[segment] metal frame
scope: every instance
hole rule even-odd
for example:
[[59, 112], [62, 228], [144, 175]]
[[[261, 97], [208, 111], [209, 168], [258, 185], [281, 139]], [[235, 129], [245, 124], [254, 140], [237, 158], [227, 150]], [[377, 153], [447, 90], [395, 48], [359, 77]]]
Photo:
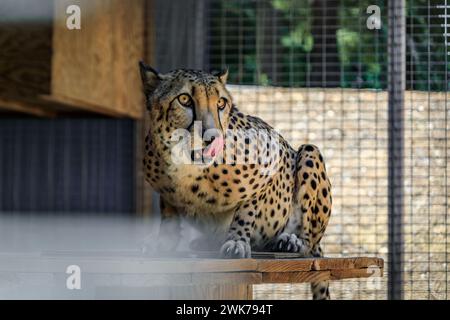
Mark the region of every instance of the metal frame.
[[388, 2], [388, 150], [388, 218], [389, 238], [388, 271], [388, 299], [402, 299], [403, 297], [403, 241], [404, 192], [403, 188], [404, 184], [404, 101], [406, 78], [406, 70], [405, 66], [406, 56], [406, 40], [405, 0], [393, 0]]

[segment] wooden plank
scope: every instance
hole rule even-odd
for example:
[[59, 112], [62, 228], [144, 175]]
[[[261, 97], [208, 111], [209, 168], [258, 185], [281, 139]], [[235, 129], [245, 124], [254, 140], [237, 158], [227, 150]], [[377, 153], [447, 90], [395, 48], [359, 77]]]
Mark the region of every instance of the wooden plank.
[[253, 285], [248, 285], [246, 286], [247, 288], [247, 295], [245, 299], [248, 300], [253, 300]]
[[241, 285], [223, 285], [214, 284], [210, 285], [202, 285], [194, 286], [190, 285], [184, 286], [165, 286], [143, 287], [127, 287], [116, 285], [111, 285], [95, 286], [95, 298], [98, 299], [158, 299], [170, 300], [174, 299], [185, 300], [207, 300], [211, 299], [218, 300], [248, 300], [252, 298], [252, 286], [240, 284]]
[[258, 265], [257, 267], [257, 271], [264, 272], [278, 272], [282, 273], [282, 272], [305, 271], [309, 271], [313, 270], [312, 264], [314, 263], [314, 259], [309, 259], [287, 260], [269, 260], [263, 259], [265, 260], [257, 260]]
[[[27, 273], [44, 272], [51, 272], [60, 273], [65, 272], [67, 266], [76, 262], [85, 274], [123, 274], [129, 277], [143, 277], [149, 281], [154, 278], [165, 283], [177, 283], [181, 278], [185, 279], [179, 284], [194, 283], [244, 283], [248, 284], [261, 283], [267, 283], [306, 282], [327, 279], [337, 280], [339, 279], [383, 276], [383, 260], [378, 258], [363, 257], [343, 258], [328, 258], [288, 260], [222, 259], [160, 259], [135, 256], [99, 256], [95, 257], [77, 256], [56, 256], [52, 257], [28, 256], [1, 254], [0, 259], [0, 272], [23, 272]], [[187, 278], [183, 278], [178, 274], [188, 274]], [[170, 275], [174, 275], [172, 279]]]
[[331, 277], [330, 271], [305, 271], [303, 272], [270, 272], [262, 274], [262, 283], [299, 283], [319, 281], [329, 280]]
[[[52, 95], [81, 100], [91, 105], [109, 105], [114, 110], [114, 105], [111, 67], [114, 59], [111, 49], [112, 40], [111, 17], [109, 1], [103, 0], [97, 1], [79, 0], [75, 1], [69, 0], [55, 1], [55, 12], [53, 42], [52, 77]], [[68, 30], [66, 26], [66, 7], [72, 4], [77, 5], [81, 8], [82, 18], [81, 30]]]
[[105, 299], [110, 300], [118, 300], [116, 299], [125, 300], [131, 299], [136, 300], [150, 300], [166, 300], [173, 299], [172, 291], [175, 290], [173, 287], [157, 286], [151, 287], [125, 287], [118, 285], [107, 285], [103, 286], [99, 286], [95, 287], [94, 299], [103, 300]]
[[312, 265], [312, 270], [323, 270], [346, 269], [355, 269], [366, 268], [372, 266], [383, 267], [383, 260], [379, 258], [373, 257], [349, 257], [347, 258], [326, 258], [314, 259], [314, 263]]
[[14, 98], [35, 97], [39, 94], [44, 94], [49, 93], [50, 87], [50, 66], [49, 68], [50, 61], [36, 61], [30, 60], [26, 61], [22, 61], [17, 58], [6, 60], [0, 60], [0, 96]]
[[219, 285], [215, 284], [213, 285], [200, 285], [196, 286], [174, 287], [168, 287], [169, 295], [166, 299], [196, 300], [247, 300], [249, 295], [249, 291], [252, 288], [244, 284], [238, 285], [229, 285], [231, 284]]
[[383, 277], [383, 269], [379, 269], [378, 272], [375, 272], [371, 269], [363, 268], [361, 269], [351, 269], [318, 271], [288, 272], [270, 272], [262, 274], [262, 283], [298, 283], [318, 281], [331, 280], [338, 280], [355, 278]]
[[353, 269], [335, 270], [331, 270], [330, 273], [330, 279], [333, 280], [338, 280], [352, 278], [361, 278], [378, 277], [382, 277], [383, 275], [383, 268], [382, 268], [377, 271], [373, 271], [375, 270], [367, 268], [363, 268], [361, 269]]
[[352, 257], [350, 258], [309, 258], [290, 260], [257, 260], [258, 264], [257, 271], [266, 272], [281, 272], [304, 271], [324, 270], [345, 269], [353, 269], [366, 268], [369, 266], [374, 266], [383, 267], [383, 260], [379, 258], [363, 257]]
[[168, 287], [164, 286], [146, 287], [134, 287], [108, 286], [96, 287], [96, 296], [97, 299], [143, 299], [166, 300], [222, 300], [248, 300], [250, 295], [248, 286], [244, 285], [200, 285], [198, 286], [182, 286]]
[[56, 113], [47, 109], [43, 108], [42, 106], [37, 103], [30, 102], [26, 101], [22, 101], [17, 99], [9, 99], [5, 97], [0, 97], [0, 109], [26, 114], [34, 116], [43, 117], [55, 117]]
[[258, 272], [211, 272], [207, 273], [192, 273], [192, 284], [216, 283], [219, 284], [243, 284], [241, 283], [250, 284], [258, 284], [262, 283], [262, 274]]
[[47, 102], [49, 106], [61, 113], [74, 112], [78, 111], [78, 112], [82, 111], [101, 114], [108, 116], [115, 117], [122, 117], [127, 116], [127, 114], [110, 108], [106, 108], [102, 105], [95, 104], [81, 100], [62, 96], [60, 95], [41, 95], [40, 97], [42, 100]]
[[43, 257], [26, 257], [6, 255], [0, 255], [0, 271], [35, 272], [43, 271], [48, 272], [65, 272], [67, 266], [75, 263], [81, 267], [84, 273], [130, 273], [143, 274], [154, 273], [159, 274], [211, 272], [227, 272], [256, 271], [256, 262], [251, 259], [225, 260], [224, 259], [198, 260], [189, 259], [167, 260], [161, 260], [145, 258], [128, 257], [124, 258], [111, 257], [91, 258], [73, 256], [71, 257], [57, 257], [53, 258]]
[[0, 15], [0, 96], [12, 98], [18, 97], [22, 98], [27, 97], [34, 97], [39, 94], [48, 94], [50, 90], [52, 28], [53, 0], [44, 0], [37, 2], [31, 2], [27, 0], [2, 0], [0, 3], [0, 12], [8, 13]]
[[217, 293], [218, 294], [209, 296], [209, 295], [205, 296], [205, 299], [209, 299], [230, 300], [247, 300], [250, 294], [249, 290], [252, 290], [252, 287], [244, 284], [240, 284], [242, 285], [221, 285], [217, 286]]
[[138, 62], [143, 58], [145, 51], [144, 44], [144, 32], [146, 21], [144, 21], [145, 15], [145, 0], [139, 0], [128, 1], [118, 0], [112, 0], [111, 2], [113, 42], [113, 65], [109, 67], [114, 71], [113, 79], [109, 78], [113, 83], [113, 94], [115, 94], [115, 104], [119, 112], [130, 116], [137, 119], [142, 119], [144, 112], [144, 96], [142, 92], [142, 88], [141, 79], [138, 67]]
[[[135, 118], [141, 118], [143, 114], [143, 96], [141, 92], [141, 82], [138, 70], [137, 63], [144, 55], [144, 0], [138, 0], [130, 2], [119, 0], [61, 0], [55, 2], [55, 9], [51, 91], [53, 96], [82, 102], [82, 106], [93, 107], [92, 111], [97, 112], [107, 110], [114, 114], [123, 115]], [[66, 17], [65, 9], [70, 4], [80, 5], [82, 15], [81, 30], [68, 30], [66, 26]]]
[[144, 17], [145, 24], [144, 33], [144, 58], [146, 63], [151, 66], [154, 66], [156, 62], [156, 36], [155, 15], [157, 14], [155, 8], [155, 0], [145, 0]]
[[[111, 285], [115, 284], [126, 287], [150, 287], [161, 286], [184, 285], [192, 285], [193, 283], [191, 274], [184, 273], [184, 274], [179, 273], [177, 274], [106, 274], [109, 283], [99, 283], [98, 278], [102, 279], [101, 275], [97, 275], [89, 278], [93, 285]], [[212, 280], [211, 283], [215, 283]]]
[[[131, 287], [162, 286], [180, 286], [195, 285], [218, 284], [227, 284], [231, 285], [248, 284], [262, 284], [262, 274], [254, 272], [210, 272], [208, 273], [157, 273], [135, 274], [106, 274], [109, 284], [114, 284]], [[91, 277], [90, 281], [95, 285], [108, 285], [102, 280], [104, 275], [98, 275]]]

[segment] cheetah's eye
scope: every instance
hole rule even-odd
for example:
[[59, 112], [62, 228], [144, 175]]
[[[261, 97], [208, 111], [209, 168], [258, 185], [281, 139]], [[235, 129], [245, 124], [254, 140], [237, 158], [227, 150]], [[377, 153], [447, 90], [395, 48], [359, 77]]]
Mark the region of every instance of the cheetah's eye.
[[227, 104], [227, 99], [223, 98], [220, 98], [218, 101], [217, 105], [219, 109], [224, 109]]
[[178, 100], [180, 104], [186, 107], [187, 107], [191, 106], [192, 102], [192, 100], [190, 96], [186, 94], [182, 94], [178, 96]]

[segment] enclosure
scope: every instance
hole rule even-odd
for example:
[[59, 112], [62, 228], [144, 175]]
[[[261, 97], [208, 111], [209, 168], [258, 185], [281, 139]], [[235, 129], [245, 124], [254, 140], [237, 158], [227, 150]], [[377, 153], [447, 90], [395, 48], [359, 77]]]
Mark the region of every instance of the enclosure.
[[[135, 217], [139, 220], [159, 219], [158, 195], [150, 190], [143, 178], [141, 162], [146, 119], [137, 65], [138, 60], [145, 59], [162, 73], [179, 68], [211, 70], [229, 68], [229, 88], [239, 109], [262, 118], [279, 131], [296, 148], [305, 143], [316, 144], [323, 153], [333, 188], [333, 214], [323, 241], [325, 254], [330, 257], [381, 256], [386, 262], [385, 277], [375, 280], [347, 280], [331, 282], [332, 299], [447, 299], [449, 292], [449, 244], [448, 119], [450, 112], [447, 102], [448, 76], [447, 14], [450, 8], [446, 0], [404, 0], [382, 1], [348, 0], [133, 0], [128, 7], [117, 1], [43, 1], [37, 5], [27, 5], [25, 1], [2, 1], [0, 7], [0, 66], [0, 141], [0, 211], [11, 217], [55, 213]], [[303, 284], [255, 285], [253, 295], [257, 299], [309, 299], [309, 287]], [[73, 3], [81, 6], [82, 30], [65, 30], [66, 6]]]

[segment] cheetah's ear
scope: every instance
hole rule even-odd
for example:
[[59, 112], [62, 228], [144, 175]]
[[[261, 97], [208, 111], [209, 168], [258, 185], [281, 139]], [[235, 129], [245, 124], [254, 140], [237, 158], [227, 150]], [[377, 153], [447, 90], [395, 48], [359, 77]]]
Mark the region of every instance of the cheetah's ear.
[[162, 80], [162, 76], [155, 70], [149, 66], [147, 65], [142, 61], [140, 61], [139, 64], [140, 71], [141, 77], [143, 83], [144, 91], [146, 95], [151, 95]]
[[227, 68], [220, 71], [213, 71], [212, 74], [218, 78], [221, 83], [225, 85], [227, 81], [228, 75], [228, 68]]

